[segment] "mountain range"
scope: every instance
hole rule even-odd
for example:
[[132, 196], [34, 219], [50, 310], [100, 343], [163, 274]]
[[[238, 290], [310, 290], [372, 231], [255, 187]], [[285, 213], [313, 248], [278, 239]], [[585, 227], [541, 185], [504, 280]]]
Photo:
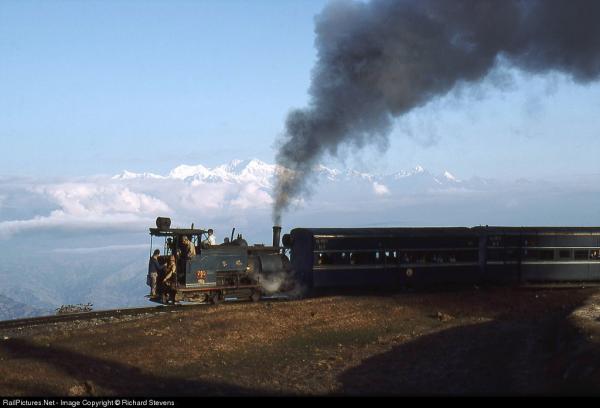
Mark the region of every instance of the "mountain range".
[[[126, 170], [112, 177], [115, 180], [150, 179], [159, 180], [182, 180], [192, 183], [245, 183], [252, 182], [268, 187], [272, 187], [272, 181], [279, 166], [273, 164], [269, 164], [257, 159], [249, 159], [247, 160], [233, 160], [229, 163], [209, 168], [202, 165], [181, 165], [174, 168], [165, 176], [147, 172], [141, 173], [130, 172]], [[361, 179], [369, 181], [394, 180], [400, 180], [418, 176], [430, 178], [439, 185], [447, 183], [462, 183], [447, 170], [441, 175], [435, 176], [418, 164], [414, 169], [382, 175], [360, 172], [351, 169], [343, 171], [317, 164], [313, 169], [314, 174], [320, 179], [326, 179], [330, 181], [337, 181]]]

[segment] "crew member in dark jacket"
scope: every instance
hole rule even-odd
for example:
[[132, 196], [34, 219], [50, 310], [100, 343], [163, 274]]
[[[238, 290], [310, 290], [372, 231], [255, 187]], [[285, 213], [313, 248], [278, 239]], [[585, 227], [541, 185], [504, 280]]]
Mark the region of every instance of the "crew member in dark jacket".
[[157, 295], [156, 291], [157, 287], [157, 281], [159, 272], [164, 270], [166, 265], [160, 265], [158, 258], [160, 254], [160, 250], [156, 249], [153, 254], [149, 261], [148, 272], [148, 278], [147, 280], [150, 287], [151, 285], [151, 297], [156, 297]]

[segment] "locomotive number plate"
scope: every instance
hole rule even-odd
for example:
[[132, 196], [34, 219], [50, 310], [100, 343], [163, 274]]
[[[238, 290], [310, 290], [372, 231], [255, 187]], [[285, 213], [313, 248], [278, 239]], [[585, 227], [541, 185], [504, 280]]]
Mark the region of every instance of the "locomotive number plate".
[[196, 272], [196, 276], [198, 280], [198, 281], [203, 280], [203, 282], [206, 278], [207, 274], [207, 272], [203, 270], [199, 270], [197, 271]]

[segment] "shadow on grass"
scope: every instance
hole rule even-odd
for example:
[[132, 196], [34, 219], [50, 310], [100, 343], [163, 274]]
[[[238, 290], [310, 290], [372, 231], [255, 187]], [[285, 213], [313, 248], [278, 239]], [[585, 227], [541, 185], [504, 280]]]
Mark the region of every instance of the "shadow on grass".
[[24, 381], [24, 384], [11, 384], [11, 388], [18, 389], [20, 393], [32, 396], [53, 396], [65, 395], [71, 386], [78, 386], [83, 395], [91, 395], [162, 396], [169, 396], [270, 395], [275, 395], [224, 383], [192, 380], [178, 377], [176, 372], [168, 373], [166, 368], [164, 377], [142, 372], [137, 368], [108, 360], [97, 358], [57, 347], [46, 347], [34, 344], [28, 340], [16, 338], [3, 341], [0, 345], [0, 349], [5, 356], [14, 359], [36, 360], [45, 364], [50, 364], [70, 378], [53, 379], [60, 385], [54, 386], [50, 385], [51, 381], [40, 378], [33, 383]]
[[338, 378], [342, 385], [339, 393], [357, 395], [544, 395], [567, 394], [600, 395], [600, 349], [587, 340], [587, 336], [566, 319], [573, 310], [583, 304], [589, 294], [574, 291], [568, 305], [546, 310], [542, 305], [532, 312], [513, 310], [501, 315], [492, 322], [452, 328], [426, 336], [395, 347], [390, 351], [367, 359], [360, 365], [342, 373]]

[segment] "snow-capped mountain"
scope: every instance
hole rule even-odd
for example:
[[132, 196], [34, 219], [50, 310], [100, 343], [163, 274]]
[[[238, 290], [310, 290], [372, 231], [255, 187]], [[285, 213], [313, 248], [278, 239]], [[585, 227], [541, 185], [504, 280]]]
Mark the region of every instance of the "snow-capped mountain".
[[173, 169], [165, 176], [158, 175], [151, 173], [136, 173], [125, 170], [125, 171], [111, 178], [117, 180], [148, 179], [181, 180], [191, 183], [238, 183], [251, 182], [266, 186], [270, 186], [270, 180], [274, 176], [276, 169], [276, 165], [268, 164], [257, 159], [251, 159], [249, 160], [234, 160], [228, 163], [211, 168], [206, 167], [202, 164], [192, 165], [183, 164], [178, 166]]
[[[192, 185], [197, 185], [209, 183], [252, 184], [268, 189], [272, 188], [277, 168], [276, 164], [269, 164], [257, 159], [235, 160], [228, 163], [209, 168], [201, 164], [193, 165], [184, 164], [176, 167], [165, 176], [147, 172], [143, 173], [134, 173], [126, 170], [122, 173], [114, 176], [114, 180], [148, 179], [161, 180], [180, 180]], [[390, 174], [372, 174], [351, 169], [341, 170], [319, 164], [312, 169], [318, 183], [326, 183], [363, 182], [376, 183], [380, 186], [396, 186], [412, 189], [420, 187], [424, 188], [455, 187], [463, 182], [447, 171], [440, 175], [433, 175], [421, 166], [408, 170], [404, 170]]]
[[142, 173], [136, 173], [125, 170], [121, 173], [112, 177], [112, 179], [117, 180], [122, 180], [143, 179], [163, 179], [166, 177], [151, 173], [146, 172]]

